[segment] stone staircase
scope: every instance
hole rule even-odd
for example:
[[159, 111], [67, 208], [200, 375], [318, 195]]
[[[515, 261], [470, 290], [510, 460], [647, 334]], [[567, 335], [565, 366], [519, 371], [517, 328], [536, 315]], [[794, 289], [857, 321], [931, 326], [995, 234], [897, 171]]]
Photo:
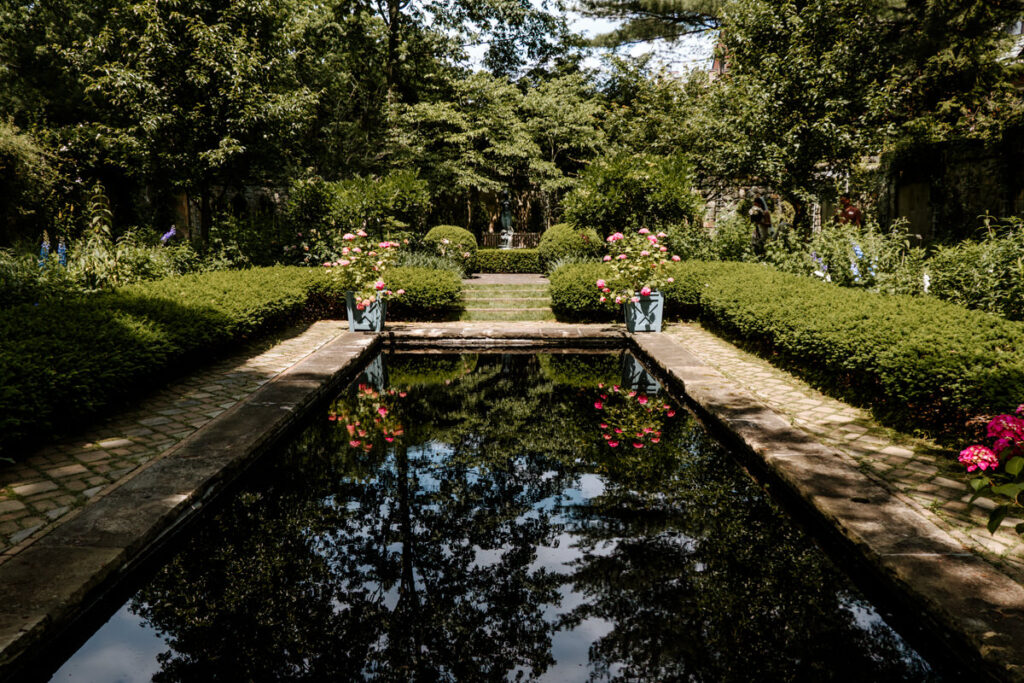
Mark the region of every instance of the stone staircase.
[[460, 317], [461, 321], [550, 321], [555, 319], [550, 307], [550, 298], [547, 284], [471, 284], [463, 282], [463, 299], [465, 308]]

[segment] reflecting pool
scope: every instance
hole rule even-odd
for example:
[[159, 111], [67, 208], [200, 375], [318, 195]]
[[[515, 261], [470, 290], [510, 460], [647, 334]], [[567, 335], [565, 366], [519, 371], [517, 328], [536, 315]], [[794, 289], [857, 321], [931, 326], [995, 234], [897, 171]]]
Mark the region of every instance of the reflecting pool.
[[818, 548], [630, 355], [576, 354], [385, 355], [313, 417], [291, 443], [272, 454], [232, 501], [222, 506], [52, 677], [61, 681], [346, 681], [595, 681], [923, 681], [955, 678], [913, 649]]

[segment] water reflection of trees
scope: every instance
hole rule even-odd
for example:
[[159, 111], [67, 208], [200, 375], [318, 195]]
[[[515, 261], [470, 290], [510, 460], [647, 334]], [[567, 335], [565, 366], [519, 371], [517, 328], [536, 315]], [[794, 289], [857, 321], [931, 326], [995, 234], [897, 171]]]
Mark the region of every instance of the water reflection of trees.
[[[628, 680], [749, 680], [752, 670], [762, 679], [825, 679], [896, 680], [920, 677], [915, 665], [888, 630], [859, 628], [846, 604], [853, 599], [835, 571], [800, 533], [779, 523], [776, 511], [683, 414], [665, 427], [665, 439], [642, 459], [612, 459], [593, 418], [593, 392], [537, 379], [535, 357], [481, 357], [473, 367], [437, 383], [409, 385], [391, 406], [405, 423], [404, 438], [369, 449], [347, 447], [348, 433], [325, 420], [309, 428], [265, 478], [226, 509], [135, 597], [133, 607], [168, 639], [157, 681], [230, 680], [499, 680], [515, 669], [530, 677], [551, 667], [553, 633], [595, 616], [609, 622], [612, 630], [591, 646], [592, 677]], [[568, 530], [577, 536], [579, 557], [567, 573], [537, 566], [537, 547], [551, 545]], [[584, 471], [598, 471], [606, 481], [604, 493], [582, 505], [562, 495]], [[559, 591], [569, 586], [586, 597], [584, 604], [558, 616]]]

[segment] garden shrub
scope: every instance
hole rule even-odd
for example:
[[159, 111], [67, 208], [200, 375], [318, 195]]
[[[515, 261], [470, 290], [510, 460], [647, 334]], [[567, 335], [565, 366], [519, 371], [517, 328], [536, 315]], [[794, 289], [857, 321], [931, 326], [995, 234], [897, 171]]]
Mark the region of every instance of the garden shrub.
[[440, 225], [434, 227], [423, 237], [422, 242], [427, 251], [471, 264], [477, 252], [478, 247], [476, 237], [469, 231], [461, 227], [449, 225]]
[[617, 317], [619, 308], [610, 302], [600, 303], [599, 298], [600, 294], [596, 287], [596, 280], [610, 278], [610, 268], [602, 262], [567, 264], [552, 272], [549, 278], [549, 289], [552, 309], [558, 319], [572, 321], [610, 321]]
[[704, 263], [690, 261], [673, 267], [675, 282], [666, 288], [666, 296], [678, 303], [698, 306], [701, 317], [741, 339], [756, 343], [765, 351], [779, 354], [819, 385], [826, 385], [873, 408], [878, 417], [892, 426], [941, 434], [955, 432], [971, 416], [1013, 411], [1024, 392], [1024, 325], [934, 299], [884, 294], [845, 288], [780, 272], [762, 264]]
[[704, 200], [694, 189], [692, 168], [683, 155], [665, 156], [620, 152], [596, 160], [584, 169], [577, 185], [564, 199], [565, 220], [573, 225], [594, 228], [603, 239], [615, 232], [633, 230], [646, 227], [657, 233], [669, 226], [687, 224], [700, 225], [703, 214]]
[[[461, 279], [451, 271], [417, 267], [399, 266], [390, 268], [387, 272], [387, 286], [393, 291], [404, 290], [403, 294], [388, 300], [386, 320], [403, 319], [410, 320], [443, 318], [460, 309], [462, 294]], [[338, 281], [331, 278], [323, 278], [313, 285], [320, 303], [329, 314], [345, 317], [345, 287]]]
[[471, 373], [477, 368], [478, 354], [446, 355], [429, 355], [428, 356], [406, 355], [389, 356], [386, 361], [386, 368], [389, 384], [394, 387], [407, 388], [416, 385], [442, 384], [448, 381], [453, 381]]
[[305, 310], [312, 285], [324, 278], [320, 270], [280, 267], [261, 269], [194, 274], [123, 287], [115, 291], [12, 307], [0, 312], [0, 337], [5, 340], [0, 352], [0, 452], [10, 458], [12, 447], [33, 435], [78, 425], [106, 406], [128, 398], [133, 389], [185, 369], [230, 344], [295, 318]]
[[600, 385], [612, 386], [621, 383], [623, 374], [622, 369], [622, 354], [603, 354], [591, 356], [580, 356], [569, 354], [539, 354], [538, 359], [542, 375], [545, 379], [554, 383], [578, 387], [596, 388]]
[[482, 249], [477, 252], [475, 261], [474, 272], [483, 273], [538, 273], [542, 272], [540, 264], [538, 249]]
[[566, 223], [559, 223], [552, 226], [542, 234], [537, 251], [540, 267], [546, 272], [550, 272], [554, 263], [567, 257], [588, 258], [595, 258], [604, 252], [604, 243], [595, 230], [589, 228], [583, 229], [578, 229]]

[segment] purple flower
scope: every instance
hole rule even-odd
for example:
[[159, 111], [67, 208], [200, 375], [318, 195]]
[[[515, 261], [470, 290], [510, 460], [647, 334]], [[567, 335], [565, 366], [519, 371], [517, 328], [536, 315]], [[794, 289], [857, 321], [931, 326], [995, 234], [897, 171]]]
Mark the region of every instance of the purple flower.
[[165, 244], [172, 238], [176, 235], [176, 228], [172, 226], [169, 231], [162, 235], [160, 239], [161, 243]]

